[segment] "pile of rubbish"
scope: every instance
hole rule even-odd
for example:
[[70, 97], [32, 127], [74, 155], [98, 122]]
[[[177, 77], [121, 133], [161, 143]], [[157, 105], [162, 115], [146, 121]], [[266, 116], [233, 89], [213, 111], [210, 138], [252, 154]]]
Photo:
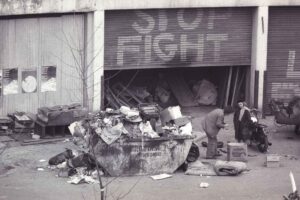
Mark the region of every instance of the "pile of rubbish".
[[176, 73], [172, 73], [168, 74], [159, 73], [157, 79], [150, 83], [152, 84], [147, 86], [146, 85], [138, 86], [129, 84], [125, 84], [118, 81], [114, 83], [110, 84], [106, 84], [105, 92], [105, 96], [107, 105], [115, 109], [119, 108], [121, 106], [135, 107], [139, 104], [144, 103], [151, 103], [155, 102], [164, 108], [178, 104], [182, 106], [215, 105], [216, 105], [218, 94], [217, 87], [213, 83], [209, 81], [204, 79], [197, 81], [193, 81], [193, 83], [189, 84], [185, 81], [181, 74]]
[[[58, 177], [70, 177], [70, 179], [67, 183], [77, 184], [85, 182], [88, 183], [99, 183], [98, 180], [98, 175], [103, 175], [104, 173], [102, 168], [98, 168], [98, 171], [97, 168], [96, 161], [90, 154], [83, 151], [79, 151], [68, 149], [67, 148], [64, 152], [60, 153], [49, 159], [48, 163], [51, 169], [58, 169]], [[100, 167], [99, 163], [97, 167]]]
[[91, 135], [98, 135], [107, 145], [111, 144], [120, 138], [124, 139], [143, 138], [151, 138], [185, 136], [192, 136], [192, 125], [190, 120], [187, 116], [182, 116], [179, 106], [170, 107], [160, 112], [159, 107], [155, 104], [142, 104], [137, 108], [130, 108], [125, 106], [121, 106], [120, 109], [116, 110], [109, 108], [104, 111], [99, 112], [89, 116], [88, 119], [81, 120], [70, 124], [69, 128], [71, 135], [72, 133], [74, 143], [82, 147], [86, 148], [89, 146]]

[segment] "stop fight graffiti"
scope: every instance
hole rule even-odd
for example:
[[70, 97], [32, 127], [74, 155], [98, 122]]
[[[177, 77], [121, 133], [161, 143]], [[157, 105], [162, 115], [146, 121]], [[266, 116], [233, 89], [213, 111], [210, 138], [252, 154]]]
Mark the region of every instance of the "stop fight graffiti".
[[[131, 25], [138, 35], [134, 36], [118, 36], [117, 65], [124, 65], [124, 54], [127, 52], [131, 52], [136, 53], [140, 52], [142, 48], [145, 49], [144, 62], [146, 63], [150, 63], [152, 50], [162, 61], [169, 61], [173, 60], [177, 52], [180, 52], [180, 61], [187, 61], [187, 54], [188, 50], [196, 51], [196, 61], [203, 61], [204, 47], [204, 42], [211, 42], [214, 46], [214, 61], [218, 61], [220, 59], [221, 43], [228, 40], [228, 34], [224, 33], [200, 34], [196, 34], [197, 39], [191, 42], [189, 41], [188, 34], [181, 34], [176, 36], [174, 33], [166, 32], [168, 27], [168, 20], [166, 11], [159, 11], [157, 18], [142, 11], [135, 11], [137, 16], [145, 21], [147, 25], [141, 25], [136, 21]], [[187, 31], [199, 29], [203, 16], [203, 11], [197, 11], [195, 18], [189, 22], [186, 21], [184, 15], [185, 11], [182, 9], [177, 12], [177, 16], [178, 28]], [[222, 16], [216, 16], [214, 12], [211, 12], [208, 18], [207, 29], [213, 29], [215, 20], [226, 19], [230, 16], [230, 12]], [[161, 33], [157, 35], [152, 35], [151, 33], [156, 26]], [[162, 45], [163, 41], [168, 44]], [[176, 40], [175, 37], [179, 37]]]
[[[243, 19], [238, 18], [236, 13], [229, 8], [225, 8], [221, 10], [207, 9], [192, 9], [148, 10], [140, 10], [117, 13], [110, 12], [106, 15], [107, 19], [106, 23], [105, 50], [106, 54], [105, 59], [106, 64], [111, 65], [124, 66], [129, 64], [144, 65], [159, 64], [168, 63], [174, 61], [181, 63], [193, 62], [198, 64], [206, 62], [213, 63], [224, 61], [224, 59], [231, 60], [235, 60], [231, 56], [240, 59], [240, 57], [247, 57], [249, 53], [250, 45], [251, 25], [245, 25], [246, 29], [250, 29], [241, 34], [236, 30], [231, 29], [234, 23], [241, 24]], [[238, 44], [242, 49], [235, 49], [233, 44]], [[126, 14], [127, 21], [119, 17]]]

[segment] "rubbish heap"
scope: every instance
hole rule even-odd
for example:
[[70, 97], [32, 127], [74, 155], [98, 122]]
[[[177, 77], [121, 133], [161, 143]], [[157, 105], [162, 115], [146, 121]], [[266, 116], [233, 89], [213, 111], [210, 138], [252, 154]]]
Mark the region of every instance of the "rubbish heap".
[[[180, 106], [170, 107], [161, 112], [159, 110], [155, 104], [153, 105], [148, 105], [149, 110], [144, 107], [136, 108], [130, 108], [125, 106], [121, 106], [120, 109], [116, 110], [108, 108], [104, 111], [91, 115], [87, 121], [87, 119], [75, 122], [70, 125], [69, 129], [74, 139], [74, 143], [86, 148], [89, 144], [91, 134], [90, 130], [97, 134], [106, 144], [111, 144], [120, 138], [143, 138], [141, 137], [150, 138], [168, 137], [185, 136], [192, 136], [192, 125], [188, 117], [181, 116]], [[148, 111], [152, 109], [152, 111]]]
[[93, 178], [97, 183], [97, 170], [96, 166], [100, 167], [101, 175], [107, 170], [101, 167], [97, 156], [94, 152], [94, 144], [101, 140], [101, 143], [109, 146], [118, 140], [124, 141], [134, 139], [148, 139], [165, 138], [166, 140], [184, 136], [192, 137], [192, 126], [188, 117], [182, 116], [179, 106], [170, 107], [161, 112], [156, 104], [143, 104], [136, 108], [130, 108], [122, 105], [118, 110], [108, 108], [104, 111], [90, 114], [87, 118], [73, 123], [69, 125], [69, 130], [72, 135], [72, 139], [75, 144], [83, 149], [83, 151], [79, 152], [72, 150], [67, 150], [64, 152], [55, 156], [49, 160], [49, 165], [59, 169], [58, 176], [63, 177], [71, 177], [70, 183], [88, 182], [92, 182]]

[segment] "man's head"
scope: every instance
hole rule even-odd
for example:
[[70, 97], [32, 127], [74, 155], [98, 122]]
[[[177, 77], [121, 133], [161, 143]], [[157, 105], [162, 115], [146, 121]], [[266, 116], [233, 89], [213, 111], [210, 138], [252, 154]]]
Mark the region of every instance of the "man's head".
[[239, 108], [244, 108], [242, 107], [246, 106], [246, 104], [244, 100], [240, 99], [237, 101], [237, 104]]

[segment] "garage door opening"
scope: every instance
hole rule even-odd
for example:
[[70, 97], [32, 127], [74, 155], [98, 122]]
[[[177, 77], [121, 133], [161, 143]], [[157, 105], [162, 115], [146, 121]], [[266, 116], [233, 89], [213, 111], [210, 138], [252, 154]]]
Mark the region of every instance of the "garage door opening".
[[246, 79], [249, 66], [239, 66], [229, 67], [231, 66], [214, 67], [210, 67], [161, 69], [108, 70], [104, 70], [104, 108], [110, 107], [119, 110], [120, 106], [137, 107], [141, 103], [157, 103], [160, 107], [165, 108], [171, 106], [179, 105], [183, 107], [214, 106], [222, 107], [227, 106], [234, 106], [238, 99], [245, 99], [246, 93]]

